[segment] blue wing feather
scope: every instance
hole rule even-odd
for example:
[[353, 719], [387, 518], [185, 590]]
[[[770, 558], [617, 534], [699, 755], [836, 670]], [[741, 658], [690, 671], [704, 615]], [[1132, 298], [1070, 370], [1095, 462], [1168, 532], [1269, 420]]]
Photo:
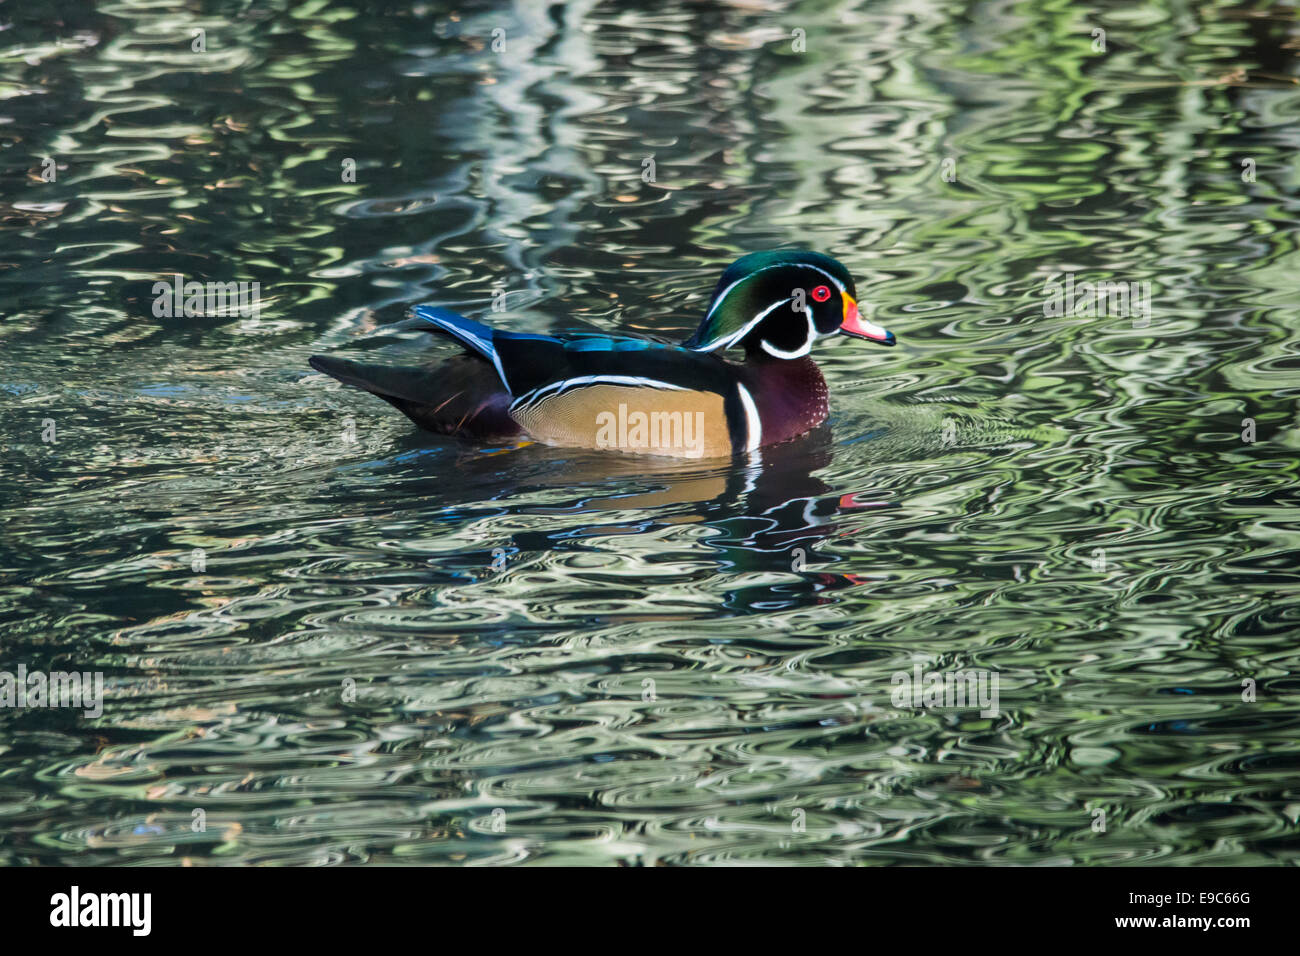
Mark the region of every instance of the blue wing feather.
[[638, 374], [647, 358], [656, 369], [663, 361], [703, 354], [686, 351], [683, 347], [641, 338], [613, 336], [598, 332], [576, 332], [555, 336], [495, 329], [441, 307], [422, 305], [413, 309], [416, 319], [429, 323], [430, 331], [443, 332], [453, 337], [468, 350], [491, 362], [506, 390], [517, 397], [550, 382], [567, 378], [604, 373], [622, 375]]
[[492, 362], [503, 385], [510, 391], [510, 383], [506, 375], [498, 348], [499, 342], [528, 339], [559, 343], [554, 337], [524, 333], [517, 333], [496, 329], [463, 316], [448, 309], [434, 306], [416, 306], [413, 311], [417, 318], [428, 322], [437, 330], [447, 333], [467, 348]]
[[444, 308], [429, 306], [416, 306], [413, 311], [416, 317], [432, 324], [438, 329], [451, 335], [467, 347], [488, 359], [492, 359], [495, 354], [493, 343], [494, 330], [490, 327], [467, 318]]

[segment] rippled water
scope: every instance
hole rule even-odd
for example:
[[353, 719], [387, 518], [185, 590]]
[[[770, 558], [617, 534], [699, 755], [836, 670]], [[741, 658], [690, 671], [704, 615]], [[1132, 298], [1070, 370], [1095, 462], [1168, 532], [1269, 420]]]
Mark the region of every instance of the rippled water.
[[[1300, 257], [1296, 249], [1300, 26], [1293, 11], [1227, 4], [662, 1], [641, 12], [614, 3], [409, 5], [327, 0], [0, 5], [0, 307], [2, 667], [104, 672], [104, 713], [0, 709], [0, 862], [70, 863], [1261, 863], [1296, 860], [1300, 793], [1297, 512]], [[591, 327], [685, 336], [723, 267], [740, 253], [797, 244], [842, 258], [899, 348], [829, 341], [816, 352], [833, 392], [828, 425], [753, 462], [677, 464], [541, 447], [482, 448], [421, 434], [385, 405], [309, 370], [308, 354], [379, 349], [402, 360], [448, 353], [430, 337], [380, 330], [423, 301], [481, 315], [505, 289], [509, 328]], [[1000, 713], [893, 706], [893, 674], [923, 669], [997, 672]], [[259, 319], [153, 317], [153, 283], [185, 278], [261, 282]], [[1045, 282], [1069, 272], [1080, 281], [1150, 282], [1151, 316], [1045, 315]]]

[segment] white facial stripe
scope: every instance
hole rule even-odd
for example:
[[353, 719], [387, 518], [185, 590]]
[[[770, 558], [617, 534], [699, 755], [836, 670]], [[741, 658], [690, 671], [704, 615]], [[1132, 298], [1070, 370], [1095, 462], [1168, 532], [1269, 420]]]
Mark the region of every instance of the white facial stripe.
[[762, 432], [761, 421], [754, 401], [750, 393], [743, 384], [737, 383], [738, 394], [745, 412], [747, 429], [745, 452], [752, 452], [761, 446]]
[[778, 308], [795, 300], [791, 297], [773, 304], [748, 322], [738, 331], [707, 346], [702, 351], [712, 351], [718, 347], [728, 348], [745, 337], [763, 318]]
[[554, 382], [525, 393], [517, 398], [511, 405], [512, 411], [540, 400], [552, 392], [561, 392], [569, 388], [597, 384], [608, 384], [642, 386], [668, 390], [687, 390], [680, 386], [644, 377], [616, 375], [589, 375]]
[[761, 268], [736, 280], [730, 285], [719, 295], [706, 315], [705, 320], [706, 322], [730, 292], [743, 282], [747, 281], [762, 272], [775, 268], [784, 267], [785, 264], [778, 264]]
[[846, 292], [846, 287], [830, 273], [814, 265], [803, 263], [796, 263], [795, 265], [805, 266], [820, 272], [828, 278], [836, 287], [842, 295]]

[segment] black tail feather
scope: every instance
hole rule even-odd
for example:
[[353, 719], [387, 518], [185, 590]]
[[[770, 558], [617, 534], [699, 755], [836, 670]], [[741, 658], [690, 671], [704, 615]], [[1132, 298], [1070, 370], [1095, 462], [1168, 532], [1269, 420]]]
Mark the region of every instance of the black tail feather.
[[459, 355], [436, 366], [420, 368], [371, 365], [333, 356], [316, 355], [308, 359], [312, 367], [348, 385], [362, 389], [392, 404], [420, 427], [441, 434], [462, 434], [478, 438], [519, 436], [520, 426], [509, 416], [508, 410], [512, 397], [502, 386], [492, 366], [480, 358], [468, 355]]

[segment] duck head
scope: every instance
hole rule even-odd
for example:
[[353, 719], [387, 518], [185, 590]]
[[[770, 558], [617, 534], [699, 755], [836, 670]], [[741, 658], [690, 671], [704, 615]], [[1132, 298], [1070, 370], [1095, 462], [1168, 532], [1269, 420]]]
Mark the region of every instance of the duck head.
[[896, 343], [893, 334], [864, 319], [859, 312], [853, 278], [842, 264], [826, 255], [804, 251], [775, 251], [749, 254], [733, 263], [720, 278], [702, 323], [684, 347], [704, 352], [740, 346], [745, 349], [747, 358], [796, 359], [808, 355], [816, 338], [841, 333], [891, 346]]

